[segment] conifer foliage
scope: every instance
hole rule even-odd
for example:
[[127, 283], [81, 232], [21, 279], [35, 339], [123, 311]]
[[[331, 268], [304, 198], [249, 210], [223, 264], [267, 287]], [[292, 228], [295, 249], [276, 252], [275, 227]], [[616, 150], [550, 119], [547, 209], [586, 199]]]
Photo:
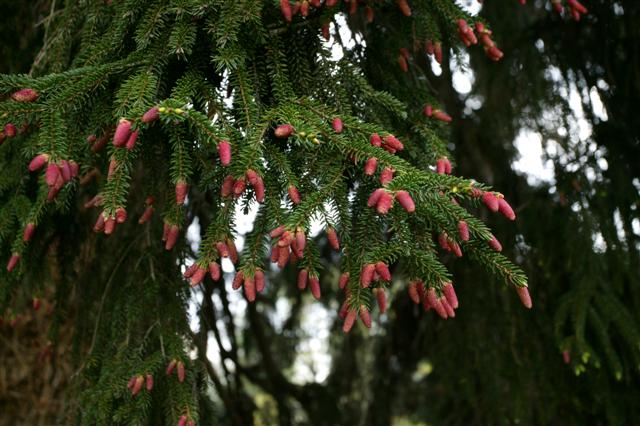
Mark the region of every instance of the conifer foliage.
[[[395, 286], [405, 288], [413, 301], [443, 318], [454, 317], [458, 302], [445, 261], [466, 255], [506, 281], [528, 309], [532, 304], [522, 271], [501, 254], [501, 243], [474, 213], [482, 207], [514, 220], [515, 212], [500, 193], [471, 179], [456, 176], [445, 142], [447, 127], [455, 124], [442, 108], [427, 79], [430, 58], [442, 62], [444, 45], [458, 51], [482, 46], [491, 61], [503, 57], [488, 24], [469, 14], [452, 0], [378, 1], [199, 0], [69, 1], [52, 9], [43, 48], [30, 75], [0, 75], [0, 164], [0, 247], [7, 266], [0, 292], [0, 303], [6, 318], [17, 314], [26, 301], [54, 290], [55, 317], [77, 312], [89, 321], [77, 325], [81, 418], [87, 424], [140, 423], [194, 425], [208, 408], [200, 400], [203, 370], [221, 390], [208, 364], [191, 360], [188, 348], [198, 347], [198, 337], [190, 332], [185, 312], [190, 286], [225, 286], [221, 260], [227, 257], [235, 266], [232, 286], [253, 303], [266, 288], [291, 284], [266, 279], [265, 273], [275, 267], [296, 270], [298, 288], [322, 298], [320, 252], [310, 234], [312, 223], [322, 224], [331, 247], [340, 253], [341, 278], [332, 284], [345, 292], [340, 314], [346, 333], [359, 321], [370, 328], [375, 304], [383, 312], [387, 305], [386, 293]], [[253, 228], [237, 251], [237, 211], [257, 210]], [[206, 228], [194, 262], [186, 266], [191, 255], [185, 231], [196, 220]], [[576, 0], [567, 2], [574, 19], [587, 11]], [[73, 259], [73, 268], [59, 272], [56, 266], [62, 256]], [[348, 25], [357, 43], [342, 39], [338, 27]], [[335, 60], [332, 49], [342, 50], [343, 57]]]

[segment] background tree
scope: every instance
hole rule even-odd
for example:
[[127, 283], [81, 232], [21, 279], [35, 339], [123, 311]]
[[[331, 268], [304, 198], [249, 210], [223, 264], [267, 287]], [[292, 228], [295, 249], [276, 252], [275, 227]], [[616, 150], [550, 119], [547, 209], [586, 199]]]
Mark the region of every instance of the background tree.
[[[410, 49], [409, 74], [396, 67], [400, 46], [406, 46], [407, 19], [392, 4], [373, 4], [376, 17], [373, 25], [365, 25], [368, 11], [363, 7], [345, 21], [367, 44], [338, 40], [343, 46], [347, 71], [351, 62], [364, 71], [365, 82], [403, 101], [414, 115], [428, 99], [438, 99], [454, 119], [456, 174], [472, 176], [503, 191], [518, 207], [517, 231], [480, 212], [488, 220], [510, 255], [526, 269], [535, 289], [536, 312], [517, 311], [512, 292], [501, 292], [472, 262], [442, 258], [453, 271], [462, 304], [455, 321], [440, 322], [405, 297], [407, 265], [399, 262], [389, 313], [376, 322], [373, 335], [337, 332], [341, 324], [333, 314], [344, 298], [338, 289], [338, 261], [320, 234], [318, 259], [323, 264], [321, 305], [329, 308], [331, 370], [322, 382], [301, 383], [292, 372], [307, 338], [301, 325], [316, 305], [294, 289], [296, 268], [271, 272], [266, 293], [247, 306], [229, 288], [207, 281], [189, 295], [178, 278], [180, 259], [198, 259], [187, 244], [178, 253], [164, 254], [155, 237], [160, 222], [151, 222], [151, 231], [132, 224], [119, 225], [115, 235], [106, 240], [87, 233], [94, 218], [62, 210], [39, 228], [23, 257], [21, 276], [4, 287], [5, 317], [10, 321], [33, 297], [48, 294], [44, 305], [56, 301], [50, 337], [57, 348], [65, 345], [58, 332], [64, 319], [72, 318], [75, 354], [73, 390], [84, 397], [77, 406], [70, 405], [56, 413], [71, 422], [175, 422], [184, 404], [203, 423], [388, 424], [401, 418], [438, 424], [550, 423], [560, 416], [567, 423], [623, 423], [635, 417], [633, 399], [637, 397], [637, 121], [628, 108], [634, 98], [634, 4], [589, 2], [590, 14], [583, 23], [572, 24], [550, 12], [548, 4], [512, 5], [489, 3], [482, 12], [508, 56], [498, 64], [488, 61], [480, 48], [469, 49], [475, 80], [472, 93], [462, 96], [451, 89], [448, 49], [445, 48], [442, 76], [435, 76], [426, 56]], [[231, 26], [230, 16], [247, 18], [249, 4], [217, 2], [212, 10], [188, 8], [197, 5], [116, 3], [85, 20], [113, 29], [98, 40], [104, 43], [91, 51], [101, 56], [106, 45], [121, 46], [107, 55], [126, 55], [135, 48], [129, 35], [119, 33], [154, 18], [153, 45], [175, 49], [180, 29], [199, 27], [209, 12]], [[318, 31], [325, 15], [296, 20], [285, 30], [276, 5], [263, 6], [287, 52], [286, 73], [303, 94], [317, 80], [344, 86], [351, 95], [327, 103], [338, 102], [337, 110], [364, 103], [375, 118], [403, 127], [403, 117], [384, 118], [393, 98], [360, 88], [361, 80], [342, 80], [342, 73], [327, 80], [322, 71], [308, 67], [320, 63], [310, 52], [318, 52]], [[555, 183], [532, 186], [511, 168], [516, 153], [512, 144], [521, 127], [540, 132], [544, 140], [555, 139]], [[85, 25], [81, 11], [68, 8], [52, 11], [64, 31], [51, 33], [34, 75], [68, 69], [81, 46], [64, 43]], [[197, 220], [205, 241], [210, 223], [218, 225], [215, 204], [221, 177], [196, 170], [193, 179], [214, 179], [210, 185], [190, 190], [185, 224]], [[459, 43], [457, 29], [447, 13], [461, 13], [448, 2], [416, 2], [412, 19], [420, 21], [420, 7], [434, 8], [436, 32], [445, 45]], [[93, 124], [109, 116], [109, 107], [99, 111], [100, 95], [87, 99], [74, 80], [60, 99], [71, 96], [69, 121], [86, 125], [86, 111], [96, 110]], [[139, 214], [149, 191], [169, 206], [173, 194], [166, 190], [165, 170], [154, 170], [155, 179], [143, 179], [140, 169], [130, 183]], [[169, 359], [161, 346], [174, 344], [173, 351], [195, 346], [196, 362], [186, 355], [189, 388], [159, 377]], [[16, 177], [25, 180], [24, 166], [35, 152], [14, 145], [1, 147], [15, 172], [7, 174], [4, 188], [16, 188]], [[576, 138], [574, 114], [566, 98], [575, 90], [583, 96], [585, 117], [593, 126], [593, 136]], [[125, 386], [132, 374], [154, 371], [157, 383], [152, 393], [131, 397]], [[160, 132], [156, 154], [143, 131], [143, 165], [164, 164], [171, 149]], [[196, 300], [198, 324], [191, 335], [181, 303], [167, 304], [178, 294]], [[98, 75], [87, 75], [85, 89], [111, 92], [129, 72], [110, 65], [110, 72], [124, 73], [93, 87]], [[210, 32], [196, 33], [193, 54], [207, 67]], [[433, 132], [423, 154], [425, 165], [433, 165], [443, 146]], [[170, 319], [188, 341], [162, 342], [165, 320]], [[594, 86], [609, 120], [600, 122], [590, 105]], [[159, 74], [172, 82], [185, 71], [173, 61]], [[5, 223], [7, 251], [16, 233], [13, 216]], [[205, 81], [224, 86], [231, 81], [236, 101], [238, 84], [224, 77]], [[236, 44], [222, 58], [228, 67], [241, 49]], [[419, 146], [409, 147], [400, 155], [417, 162]], [[7, 93], [30, 80], [5, 79]], [[211, 26], [216, 41], [229, 30], [227, 27]], [[257, 106], [269, 102], [270, 78]], [[109, 158], [102, 153], [95, 160], [103, 173]], [[568, 351], [571, 368], [562, 362], [561, 351]], [[94, 195], [93, 182], [79, 192]], [[123, 18], [101, 22], [110, 12]], [[146, 56], [164, 57], [147, 46]], [[594, 247], [593, 238], [599, 231], [602, 239]]]

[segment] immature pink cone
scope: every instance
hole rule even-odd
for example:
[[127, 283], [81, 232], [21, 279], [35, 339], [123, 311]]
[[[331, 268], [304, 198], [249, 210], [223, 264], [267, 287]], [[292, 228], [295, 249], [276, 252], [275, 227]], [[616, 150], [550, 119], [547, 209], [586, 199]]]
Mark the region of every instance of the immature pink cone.
[[343, 327], [343, 329], [342, 327], [344, 333], [348, 333], [352, 328], [357, 318], [358, 313], [354, 310], [349, 310], [344, 320]]
[[183, 274], [183, 277], [186, 278], [191, 278], [197, 270], [198, 268], [198, 264], [194, 262], [187, 268]]
[[17, 91], [11, 94], [11, 99], [17, 102], [33, 102], [38, 99], [39, 95], [38, 92], [33, 89], [29, 88], [25, 88]]
[[296, 230], [295, 237], [296, 245], [300, 252], [304, 251], [304, 249], [306, 246], [306, 236], [304, 231], [301, 227]]
[[48, 154], [39, 154], [34, 157], [31, 161], [29, 165], [29, 171], [34, 171], [38, 170], [48, 163], [49, 159], [49, 158]]
[[291, 231], [285, 230], [281, 235], [278, 241], [278, 246], [283, 247], [291, 245], [292, 242], [294, 238], [294, 234]]
[[448, 243], [451, 250], [454, 254], [455, 256], [459, 258], [463, 256], [461, 249], [458, 243], [452, 240], [449, 240]]
[[563, 350], [562, 353], [563, 362], [566, 364], [570, 364], [571, 362], [571, 358], [570, 351], [568, 350]]
[[439, 158], [436, 163], [436, 173], [439, 174], [445, 174], [446, 165], [445, 158], [443, 157], [441, 158]]
[[260, 293], [264, 290], [265, 286], [265, 277], [264, 273], [261, 269], [257, 269], [254, 274], [254, 278], [256, 291]]
[[145, 210], [141, 216], [138, 221], [139, 224], [143, 224], [150, 220], [155, 210], [153, 206], [148, 206]]
[[382, 145], [382, 140], [380, 136], [376, 133], [373, 133], [370, 137], [370, 144], [373, 146], [377, 147], [381, 147]]
[[298, 205], [296, 204], [300, 204], [301, 200], [300, 195], [297, 188], [293, 185], [290, 185], [287, 190], [289, 197], [293, 204]]
[[330, 245], [334, 250], [339, 251], [340, 249], [340, 245], [337, 234], [334, 228], [330, 227], [328, 227], [326, 233], [327, 231], [327, 238]]
[[321, 27], [321, 31], [322, 35], [326, 42], [330, 40], [330, 24], [328, 23], [324, 23]]
[[121, 119], [118, 125], [114, 134], [113, 141], [113, 145], [117, 147], [121, 147], [125, 145], [130, 136], [132, 123], [128, 120], [124, 119]]
[[152, 375], [151, 374], [147, 374], [146, 377], [146, 387], [147, 391], [151, 391], [153, 389], [154, 385], [154, 380]]
[[316, 300], [320, 300], [321, 296], [321, 290], [320, 286], [319, 277], [317, 276], [310, 276], [309, 279], [309, 284], [311, 292], [313, 296]]
[[368, 207], [372, 207], [376, 206], [382, 195], [386, 191], [382, 188], [381, 188], [374, 190], [368, 199], [367, 203]]
[[277, 263], [278, 267], [283, 268], [285, 267], [288, 262], [290, 258], [291, 254], [289, 247], [279, 247], [278, 258]]
[[38, 311], [40, 308], [42, 304], [42, 300], [40, 298], [36, 297], [35, 296], [32, 300], [32, 309], [33, 307], [34, 311]]
[[368, 23], [372, 23], [374, 20], [374, 11], [370, 6], [366, 6], [365, 9], [365, 14], [366, 22]]
[[131, 392], [132, 396], [134, 396], [138, 394], [142, 388], [144, 381], [144, 377], [141, 375], [136, 376], [136, 377], [132, 387], [131, 388]]
[[14, 124], [10, 123], [9, 123], [5, 125], [4, 129], [4, 133], [3, 137], [5, 136], [8, 138], [14, 137], [16, 135], [17, 131], [17, 130]]
[[35, 229], [35, 224], [33, 223], [27, 223], [24, 230], [23, 235], [23, 242], [25, 242], [25, 243], [30, 241], [34, 233]]
[[174, 225], [168, 226], [166, 238], [165, 247], [166, 250], [170, 250], [174, 247], [176, 243], [178, 238], [179, 230], [178, 226]]
[[381, 194], [376, 206], [376, 209], [379, 214], [387, 214], [389, 210], [393, 207], [393, 203], [394, 197], [389, 193], [385, 191]]
[[236, 290], [240, 288], [241, 287], [244, 280], [244, 273], [242, 270], [238, 270], [232, 282], [232, 289]]
[[403, 72], [408, 72], [408, 63], [406, 58], [401, 54], [399, 54], [397, 58], [397, 60], [398, 64]]
[[225, 238], [225, 243], [227, 247], [228, 251], [228, 254], [230, 259], [233, 264], [237, 264], [239, 259], [238, 254], [237, 248], [233, 239], [228, 237]]
[[177, 426], [187, 426], [187, 417], [185, 415], [181, 415], [177, 424]]
[[[247, 170], [246, 175], [247, 179], [254, 189], [256, 197], [256, 200], [261, 204], [264, 200], [265, 192], [264, 183], [260, 175], [258, 175], [256, 171], [252, 170]], [[234, 193], [237, 191], [234, 187]]]
[[286, 22], [290, 23], [292, 20], [292, 15], [291, 5], [289, 0], [280, 0], [280, 6], [282, 14]]
[[105, 220], [104, 232], [107, 236], [113, 233], [115, 229], [116, 223], [115, 218], [111, 217], [107, 217]]
[[281, 236], [285, 231], [285, 229], [286, 229], [284, 225], [281, 225], [271, 231], [270, 234], [269, 234], [271, 238], [277, 238]]
[[445, 311], [448, 317], [454, 318], [455, 316], [455, 312], [454, 310], [445, 297], [441, 297], [438, 299]]
[[126, 210], [122, 207], [118, 207], [116, 210], [115, 215], [116, 223], [121, 224], [125, 222], [127, 218], [127, 214]]
[[53, 163], [49, 163], [47, 167], [45, 174], [45, 181], [48, 186], [54, 186], [60, 175], [60, 171], [59, 166]]
[[435, 289], [432, 287], [427, 290], [426, 297], [430, 306], [434, 308], [439, 316], [446, 319], [448, 315], [444, 307], [439, 299], [436, 295]]
[[411, 281], [408, 286], [408, 293], [410, 298], [415, 304], [419, 304], [421, 299], [421, 298], [418, 292], [418, 282], [414, 281]]
[[442, 111], [435, 109], [434, 111], [433, 109], [432, 117], [436, 119], [437, 120], [448, 123], [452, 121], [452, 117], [446, 113]]
[[532, 307], [532, 300], [529, 293], [528, 288], [529, 287], [523, 286], [521, 287], [517, 287], [516, 290], [520, 299], [522, 303], [526, 308], [531, 309]]
[[229, 142], [225, 140], [223, 140], [218, 144], [217, 148], [220, 159], [221, 164], [226, 167], [230, 164], [231, 160], [231, 147]]
[[491, 192], [485, 192], [482, 196], [482, 200], [483, 202], [489, 210], [493, 212], [497, 212], [499, 209], [499, 202], [497, 197]]
[[374, 174], [376, 170], [377, 166], [377, 158], [375, 157], [371, 157], [365, 162], [364, 171], [365, 174], [370, 176]]
[[292, 125], [290, 124], [282, 124], [275, 129], [275, 136], [279, 138], [288, 138], [293, 133], [294, 129]]
[[141, 119], [142, 123], [149, 123], [155, 121], [159, 119], [159, 111], [158, 107], [152, 107], [144, 113]]
[[338, 2], [338, 0], [326, 0], [325, 3], [326, 6], [329, 7], [334, 7]]
[[64, 182], [67, 182], [71, 180], [71, 169], [68, 161], [64, 160], [61, 160], [59, 166], [60, 173]]
[[399, 8], [403, 14], [407, 17], [411, 16], [412, 12], [407, 0], [396, 0], [396, 2]]
[[387, 167], [385, 168], [384, 168], [380, 175], [380, 182], [383, 186], [390, 182], [393, 178], [394, 172], [393, 168]]
[[346, 299], [341, 305], [341, 306], [338, 313], [338, 317], [342, 320], [344, 320], [346, 317], [348, 313], [349, 309], [348, 301]]
[[109, 163], [108, 170], [107, 179], [110, 180], [115, 172], [118, 166], [118, 164], [115, 158], [112, 158]]
[[198, 266], [195, 270], [190, 280], [190, 284], [192, 287], [196, 286], [201, 283], [204, 279], [208, 270]]
[[217, 251], [220, 257], [229, 257], [229, 250], [227, 245], [223, 242], [216, 242], [215, 245]]
[[126, 147], [128, 150], [132, 150], [135, 146], [139, 133], [139, 131], [137, 130], [133, 132], [132, 132], [129, 137], [126, 143]]
[[105, 226], [105, 219], [102, 213], [100, 213], [94, 225], [93, 230], [93, 231], [97, 233], [103, 231]]
[[238, 197], [242, 195], [246, 188], [246, 182], [244, 178], [240, 178], [234, 182], [233, 189], [233, 193], [235, 197]]
[[341, 289], [345, 289], [348, 283], [350, 277], [350, 273], [349, 272], [346, 272], [342, 273], [339, 279], [339, 288]]
[[499, 212], [503, 214], [507, 219], [511, 220], [515, 220], [516, 216], [515, 213], [507, 201], [503, 198], [498, 198], [498, 208]]
[[443, 287], [443, 291], [444, 295], [449, 303], [453, 309], [457, 309], [459, 305], [459, 304], [455, 290], [452, 284], [453, 283], [446, 283]]
[[360, 280], [361, 287], [365, 288], [368, 287], [373, 279], [374, 274], [376, 270], [376, 269], [374, 264], [367, 264], [362, 268]]
[[502, 246], [498, 239], [494, 236], [492, 234], [492, 238], [488, 241], [489, 246], [497, 252], [501, 252], [502, 250]]
[[385, 313], [386, 311], [387, 305], [386, 298], [386, 294], [383, 288], [374, 288], [373, 292], [376, 298], [378, 306], [380, 310], [380, 313]]
[[184, 382], [185, 376], [185, 366], [183, 362], [182, 361], [178, 361], [177, 364], [177, 374], [178, 380], [180, 383]]
[[359, 309], [359, 314], [360, 318], [363, 323], [367, 328], [371, 328], [371, 322], [372, 324], [370, 313], [366, 306], [365, 305], [361, 305]]
[[470, 236], [469, 231], [468, 225], [464, 220], [460, 220], [458, 223], [458, 229], [459, 235], [462, 241], [469, 241]]
[[308, 270], [306, 269], [301, 269], [298, 274], [297, 281], [297, 286], [299, 290], [303, 290], [307, 288], [306, 287], [308, 282]]
[[171, 375], [176, 366], [177, 362], [175, 359], [172, 359], [168, 365], [167, 366], [166, 371], [166, 375], [169, 376]]
[[256, 291], [254, 278], [249, 276], [246, 276], [244, 282], [244, 292], [245, 296], [249, 302], [254, 302], [256, 297]]
[[343, 130], [343, 124], [342, 120], [338, 117], [337, 117], [333, 119], [332, 124], [333, 130], [337, 133], [341, 133]]
[[404, 149], [404, 145], [393, 135], [389, 134], [383, 138], [384, 144], [397, 151], [401, 151]]
[[209, 274], [211, 278], [213, 281], [217, 281], [220, 279], [221, 275], [221, 271], [220, 267], [217, 262], [214, 261], [209, 263], [208, 268]]
[[227, 176], [226, 176], [221, 187], [221, 196], [224, 197], [228, 197], [232, 194], [235, 181], [233, 177], [234, 176], [229, 175]]
[[7, 270], [8, 272], [12, 272], [18, 263], [21, 257], [19, 253], [13, 253], [9, 260], [7, 264]]
[[188, 191], [188, 186], [185, 180], [179, 180], [176, 184], [175, 189], [175, 193], [176, 205], [180, 205], [184, 204]]
[[380, 261], [375, 264], [375, 271], [379, 274], [381, 279], [385, 281], [391, 281], [391, 274], [388, 267], [384, 262]]
[[403, 190], [398, 190], [400, 191], [396, 191], [395, 196], [396, 199], [403, 208], [409, 213], [413, 213], [415, 210], [415, 204], [412, 198], [408, 192]]

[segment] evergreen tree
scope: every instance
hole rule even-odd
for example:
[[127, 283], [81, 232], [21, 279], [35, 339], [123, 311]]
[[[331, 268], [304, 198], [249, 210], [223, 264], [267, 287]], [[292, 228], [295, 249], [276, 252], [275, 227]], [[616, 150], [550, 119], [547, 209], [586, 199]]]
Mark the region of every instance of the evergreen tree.
[[[452, 1], [309, 3], [221, 1], [73, 2], [51, 7], [43, 46], [29, 75], [5, 75], [0, 78], [5, 139], [0, 156], [7, 170], [1, 179], [0, 240], [10, 266], [0, 293], [6, 320], [14, 319], [26, 301], [46, 295], [44, 305], [54, 305], [49, 339], [57, 345], [61, 323], [73, 317], [75, 368], [73, 393], [81, 399], [63, 415], [87, 424], [210, 422], [252, 423], [254, 384], [273, 398], [279, 423], [344, 424], [388, 424], [393, 415], [408, 414], [451, 422], [547, 421], [568, 409], [578, 423], [589, 410], [572, 408], [573, 400], [561, 400], [552, 411], [542, 387], [540, 401], [526, 408], [528, 384], [541, 384], [534, 371], [563, 349], [572, 353], [575, 370], [581, 373], [590, 356], [607, 361], [615, 378], [636, 367], [638, 353], [635, 320], [624, 299], [635, 277], [629, 264], [622, 265], [618, 292], [600, 286], [612, 259], [623, 259], [619, 252], [595, 253], [589, 240], [596, 223], [614, 225], [611, 209], [598, 216], [587, 199], [581, 212], [549, 212], [549, 226], [569, 223], [567, 247], [584, 237], [577, 250], [562, 251], [601, 266], [574, 276], [558, 254], [558, 241], [535, 238], [539, 215], [550, 203], [547, 189], [530, 188], [507, 168], [511, 142], [523, 118], [495, 104], [512, 98], [529, 107], [528, 91], [508, 90], [513, 63], [494, 64], [501, 56], [487, 28], [490, 22], [498, 36], [532, 25], [531, 38], [565, 32], [568, 24], [547, 11], [516, 20], [535, 9], [488, 4], [489, 21], [472, 16]], [[525, 305], [530, 305], [524, 274], [498, 252], [501, 245], [477, 215], [487, 218], [482, 203], [512, 219], [515, 215], [502, 196], [483, 184], [451, 175], [446, 143], [449, 117], [443, 110], [453, 113], [456, 156], [464, 175], [479, 177], [532, 206], [517, 210], [527, 217], [524, 234], [534, 250], [513, 253], [520, 263], [567, 272], [553, 274], [553, 281], [569, 280], [577, 290], [568, 292], [555, 283], [537, 320], [540, 331], [525, 354], [529, 371], [514, 368], [504, 347], [477, 346], [474, 367], [485, 367], [487, 375], [465, 369], [461, 341], [481, 342], [494, 327], [513, 330], [519, 346], [532, 327], [495, 288], [471, 285], [479, 265], [516, 288]], [[292, 288], [296, 282], [331, 308], [339, 301], [346, 332], [359, 317], [368, 326], [373, 305], [392, 295], [393, 306], [381, 336], [337, 335], [331, 373], [323, 386], [293, 384], [285, 370], [295, 359], [301, 311], [309, 299]], [[479, 78], [476, 88], [486, 99], [482, 110], [498, 121], [491, 131], [468, 122], [450, 88], [448, 59], [465, 51], [468, 43]], [[434, 355], [435, 381], [457, 378], [445, 397], [424, 414], [411, 405], [422, 402], [407, 384], [424, 355], [425, 337], [439, 345]], [[469, 283], [460, 299], [474, 306], [469, 319], [433, 329], [433, 313], [419, 313], [407, 296], [446, 318], [456, 305], [451, 276]], [[531, 86], [539, 96], [528, 116], [561, 103], [554, 86]], [[474, 168], [469, 129], [488, 136], [494, 148], [481, 154], [484, 167]], [[278, 328], [272, 319], [280, 298], [291, 301], [291, 316]], [[235, 316], [231, 285], [251, 303], [267, 281], [264, 294]], [[238, 236], [238, 211], [257, 211], [249, 234]], [[584, 71], [584, 80], [574, 78], [567, 66], [563, 78], [592, 88], [597, 66]], [[190, 300], [197, 300], [198, 332], [191, 332], [185, 312]], [[197, 250], [182, 236], [191, 223], [203, 230]], [[345, 56], [337, 61], [321, 38], [329, 32]], [[636, 211], [626, 199], [620, 200], [629, 230]], [[309, 237], [312, 221], [325, 227], [327, 239]], [[428, 54], [445, 66], [442, 78], [433, 75]], [[638, 255], [631, 231], [620, 250]], [[508, 61], [526, 61], [540, 52], [508, 54]], [[356, 43], [340, 38], [339, 25], [348, 25]], [[222, 363], [215, 366], [205, 354], [217, 346]], [[609, 371], [593, 379], [601, 386], [613, 384]], [[548, 63], [528, 69], [538, 82]], [[558, 324], [556, 345], [550, 344], [551, 318]], [[602, 4], [602, 15], [630, 17]], [[451, 259], [463, 253], [474, 261], [459, 265]], [[568, 11], [581, 16], [578, 2], [568, 2]], [[501, 357], [499, 381], [490, 362]], [[486, 175], [493, 162], [501, 164], [501, 173]], [[523, 388], [506, 395], [500, 384]], [[500, 91], [480, 78], [497, 79]], [[269, 248], [279, 270], [269, 267]], [[258, 419], [271, 423], [263, 406]], [[243, 241], [236, 261], [234, 240]], [[472, 402], [479, 388], [487, 398]], [[397, 402], [394, 410], [385, 407], [385, 399]], [[567, 328], [567, 311], [575, 320]], [[621, 395], [620, 385], [609, 396]]]

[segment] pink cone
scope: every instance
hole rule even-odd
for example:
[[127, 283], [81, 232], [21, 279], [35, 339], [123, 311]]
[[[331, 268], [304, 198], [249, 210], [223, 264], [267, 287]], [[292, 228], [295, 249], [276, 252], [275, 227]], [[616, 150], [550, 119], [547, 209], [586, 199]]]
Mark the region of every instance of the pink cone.
[[279, 138], [288, 138], [293, 133], [294, 129], [292, 125], [290, 124], [285, 124], [278, 126], [275, 130], [275, 136]]
[[446, 283], [443, 287], [443, 292], [446, 299], [453, 309], [457, 309], [459, 305], [458, 299], [453, 286], [452, 283]]
[[373, 279], [374, 271], [375, 273], [376, 268], [374, 264], [367, 264], [362, 268], [360, 280], [361, 287], [365, 288], [368, 287]]
[[359, 309], [359, 316], [363, 323], [367, 328], [371, 328], [371, 324], [372, 324], [370, 313], [368, 309], [367, 309], [365, 305], [361, 305]]
[[175, 193], [176, 205], [180, 205], [184, 204], [188, 191], [188, 186], [185, 180], [179, 180], [176, 184], [175, 189]]
[[334, 250], [339, 251], [340, 249], [340, 245], [337, 234], [334, 228], [328, 226], [327, 231], [327, 238], [330, 245]]
[[39, 154], [34, 157], [31, 161], [29, 165], [29, 171], [34, 171], [38, 170], [48, 163], [49, 159], [49, 155], [42, 153], [44, 154]]
[[393, 204], [393, 200], [394, 200], [391, 194], [385, 191], [381, 195], [376, 206], [376, 209], [379, 214], [386, 214], [392, 208]]
[[400, 191], [396, 191], [395, 196], [396, 199], [403, 208], [409, 213], [413, 213], [415, 210], [415, 204], [412, 198], [408, 192], [403, 190], [398, 190]]
[[122, 119], [119, 123], [114, 134], [113, 141], [113, 145], [117, 147], [121, 147], [125, 145], [130, 136], [132, 123], [128, 120]]
[[531, 309], [532, 307], [532, 300], [529, 293], [528, 288], [529, 287], [523, 286], [521, 287], [517, 287], [516, 290], [520, 299], [522, 303], [526, 308]]
[[354, 310], [349, 310], [344, 320], [343, 327], [343, 329], [342, 327], [344, 333], [348, 333], [352, 328], [357, 318], [357, 312]]
[[309, 283], [311, 292], [313, 296], [316, 300], [320, 300], [321, 296], [321, 292], [319, 278], [316, 276], [310, 276], [309, 279]]
[[503, 198], [498, 198], [498, 208], [499, 212], [503, 214], [507, 219], [511, 220], [515, 220], [516, 216], [515, 213], [507, 201]]
[[364, 171], [365, 174], [370, 176], [374, 174], [376, 170], [377, 166], [377, 158], [375, 157], [371, 157], [365, 162]]
[[155, 121], [159, 119], [159, 111], [158, 107], [153, 107], [148, 110], [148, 111], [144, 113], [141, 119], [142, 123], [149, 123]]
[[21, 257], [19, 253], [13, 253], [9, 260], [7, 264], [7, 270], [8, 272], [12, 272], [15, 268], [19, 261]]
[[230, 164], [231, 160], [231, 147], [228, 141], [224, 140], [222, 140], [218, 145], [217, 150], [218, 148], [218, 152], [222, 166], [227, 166]]
[[498, 198], [491, 192], [485, 192], [482, 196], [482, 200], [483, 202], [489, 210], [493, 212], [497, 212], [499, 209], [499, 205]]
[[333, 130], [337, 133], [341, 133], [343, 130], [343, 123], [341, 119], [337, 117], [333, 119], [332, 124]]
[[29, 88], [25, 88], [17, 91], [11, 94], [11, 99], [17, 102], [33, 102], [37, 100], [39, 96], [38, 92], [33, 89]]
[[460, 220], [458, 223], [458, 229], [459, 235], [462, 241], [467, 242], [465, 241], [469, 241], [470, 236], [469, 233], [469, 229], [467, 224], [464, 220]]
[[296, 204], [300, 204], [301, 200], [300, 195], [297, 188], [295, 186], [291, 185], [288, 188], [288, 194], [293, 204], [298, 205]]

